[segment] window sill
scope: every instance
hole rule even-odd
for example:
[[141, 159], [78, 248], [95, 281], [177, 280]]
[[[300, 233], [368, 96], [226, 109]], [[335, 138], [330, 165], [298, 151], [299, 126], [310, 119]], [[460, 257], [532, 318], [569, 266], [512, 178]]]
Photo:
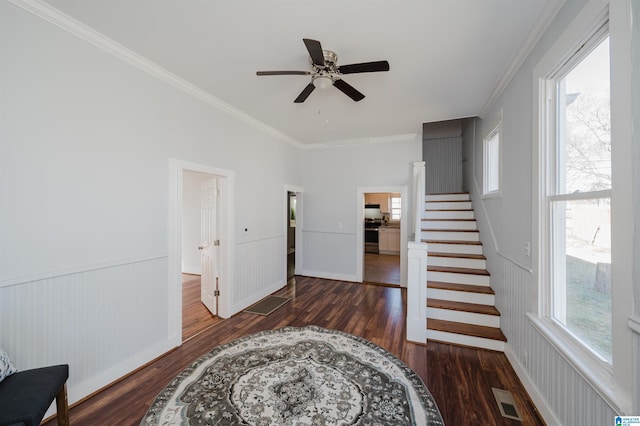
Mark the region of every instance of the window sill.
[[502, 192], [500, 191], [493, 191], [495, 192], [485, 193], [482, 195], [482, 199], [489, 199], [502, 198]]
[[611, 366], [598, 358], [580, 343], [576, 342], [572, 336], [557, 325], [550, 319], [540, 317], [529, 312], [528, 317], [532, 324], [559, 353], [616, 413], [629, 413], [631, 409], [631, 402], [628, 396], [616, 391], [614, 379]]

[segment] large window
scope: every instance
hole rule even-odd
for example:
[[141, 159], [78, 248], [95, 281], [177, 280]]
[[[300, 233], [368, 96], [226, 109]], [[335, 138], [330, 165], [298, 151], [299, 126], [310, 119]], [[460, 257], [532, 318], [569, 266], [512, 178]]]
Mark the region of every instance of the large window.
[[547, 206], [550, 220], [548, 252], [552, 287], [550, 305], [552, 318], [584, 345], [608, 363], [612, 360], [611, 303], [611, 145], [609, 71], [609, 44], [607, 34], [599, 34], [559, 70], [552, 80], [555, 84], [555, 138], [550, 138], [548, 183]]

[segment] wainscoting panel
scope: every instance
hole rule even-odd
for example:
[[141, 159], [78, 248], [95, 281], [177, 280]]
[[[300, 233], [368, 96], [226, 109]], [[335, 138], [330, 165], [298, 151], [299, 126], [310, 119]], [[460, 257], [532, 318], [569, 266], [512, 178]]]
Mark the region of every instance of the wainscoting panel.
[[315, 231], [303, 231], [303, 251], [304, 255], [303, 266], [303, 274], [316, 277], [351, 281], [355, 281], [356, 275], [355, 267], [356, 263], [356, 233], [342, 233]]
[[[531, 323], [527, 315], [531, 308], [533, 286], [531, 273], [508, 259], [494, 252], [488, 259], [488, 268], [491, 274], [492, 287], [496, 294], [496, 306], [502, 315], [501, 326], [508, 340], [508, 344], [515, 358], [510, 360], [519, 364], [514, 366], [521, 376], [523, 372], [529, 377], [521, 377], [533, 399], [540, 405], [540, 398], [544, 398], [545, 407], [538, 406], [549, 424], [580, 425], [600, 425], [611, 424], [616, 413], [548, 341]], [[528, 353], [528, 366], [524, 365], [524, 351]], [[535, 386], [537, 395], [533, 394], [531, 386]]]
[[235, 260], [235, 281], [233, 285], [233, 302], [232, 313], [236, 313], [282, 287], [286, 282], [286, 274], [284, 269], [285, 261], [285, 238], [281, 235], [275, 237], [245, 242], [236, 245]]
[[462, 137], [450, 137], [448, 138], [428, 139], [423, 141], [423, 157], [425, 162], [426, 172], [426, 193], [430, 194], [439, 193], [461, 192], [463, 188], [462, 173]]
[[0, 288], [0, 344], [6, 349], [20, 370], [55, 364], [70, 364], [69, 397], [71, 403], [113, 381], [169, 349], [168, 322], [167, 257], [153, 259], [47, 278]]

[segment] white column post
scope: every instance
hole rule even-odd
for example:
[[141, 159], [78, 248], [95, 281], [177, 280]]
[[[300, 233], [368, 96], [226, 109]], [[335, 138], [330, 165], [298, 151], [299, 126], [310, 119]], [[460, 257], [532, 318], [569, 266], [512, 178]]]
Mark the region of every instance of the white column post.
[[407, 340], [418, 343], [426, 344], [427, 332], [426, 304], [427, 300], [426, 294], [427, 288], [427, 260], [428, 252], [426, 243], [412, 241], [408, 243], [408, 271], [407, 306]]

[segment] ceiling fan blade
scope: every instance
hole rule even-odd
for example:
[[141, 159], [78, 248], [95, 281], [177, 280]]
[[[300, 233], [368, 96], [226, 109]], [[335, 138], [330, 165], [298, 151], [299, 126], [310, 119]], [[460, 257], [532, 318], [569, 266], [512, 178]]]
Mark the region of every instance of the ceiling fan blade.
[[308, 75], [312, 74], [308, 71], [257, 71], [256, 74], [258, 76], [263, 76], [282, 75]]
[[320, 42], [316, 40], [310, 39], [302, 39], [305, 45], [314, 64], [318, 66], [324, 67], [325, 63], [323, 51]]
[[343, 80], [339, 79], [336, 79], [333, 84], [337, 88], [348, 96], [352, 99], [357, 102], [361, 100], [366, 96], [347, 83]]
[[368, 72], [372, 72], [389, 71], [390, 67], [388, 61], [378, 61], [362, 63], [344, 65], [337, 68], [341, 74], [363, 73]]
[[301, 103], [305, 101], [310, 94], [314, 91], [315, 87], [312, 83], [309, 83], [294, 101], [294, 103]]

